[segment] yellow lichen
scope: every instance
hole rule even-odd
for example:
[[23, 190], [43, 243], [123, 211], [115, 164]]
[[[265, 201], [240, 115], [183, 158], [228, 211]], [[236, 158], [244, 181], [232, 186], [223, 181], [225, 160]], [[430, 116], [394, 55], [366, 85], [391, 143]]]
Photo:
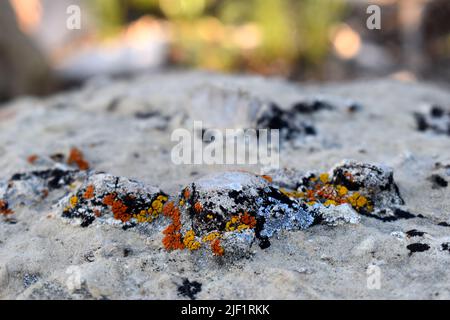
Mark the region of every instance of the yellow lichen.
[[237, 229], [239, 231], [243, 230], [251, 228], [249, 227], [251, 226], [244, 224], [242, 224], [238, 226]]
[[206, 235], [202, 238], [202, 242], [210, 242], [220, 237], [220, 233], [218, 232], [212, 232]]
[[159, 200], [163, 202], [167, 201], [168, 199], [168, 197], [163, 195], [159, 195], [157, 198], [157, 200]]
[[302, 198], [304, 197], [304, 193], [303, 192], [295, 191], [296, 190], [289, 191], [283, 188], [280, 188], [281, 193], [282, 193], [290, 198]]
[[232, 218], [226, 223], [225, 230], [229, 232], [235, 230], [237, 226], [236, 224], [239, 222], [239, 218], [236, 216], [232, 216]]
[[154, 211], [158, 212], [156, 213], [160, 213], [162, 212], [163, 204], [160, 200], [154, 200], [151, 205]]
[[[355, 209], [359, 209], [364, 207], [368, 205], [369, 203], [367, 198], [363, 196], [358, 192], [356, 192], [351, 195], [351, 196], [347, 198], [348, 203], [350, 203]], [[372, 208], [370, 205], [370, 209]], [[367, 209], [370, 211], [368, 207]]]
[[333, 200], [329, 200], [331, 199], [327, 200], [324, 202], [324, 206], [337, 205], [337, 202]]
[[336, 189], [337, 189], [338, 195], [342, 197], [343, 196], [344, 196], [348, 193], [348, 189], [344, 186], [342, 186], [338, 185]]
[[184, 237], [183, 242], [184, 246], [190, 250], [196, 250], [200, 248], [201, 244], [201, 243], [195, 240], [195, 234], [193, 230], [188, 230], [190, 231], [187, 231]]
[[230, 220], [226, 223], [225, 227], [225, 231], [229, 232], [237, 230], [239, 231], [256, 227], [256, 221], [255, 217], [252, 216], [247, 212], [242, 213], [241, 214], [232, 216]]
[[72, 196], [70, 199], [70, 207], [73, 208], [77, 205], [78, 201], [78, 197], [76, 196]]
[[356, 205], [357, 203], [357, 207], [364, 207], [367, 203], [367, 199], [365, 197], [361, 196], [357, 199]]
[[319, 178], [322, 183], [327, 183], [329, 180], [329, 174], [327, 173], [324, 173], [320, 174]]
[[141, 210], [139, 214], [136, 214], [132, 216], [137, 220], [138, 224], [139, 223], [151, 222], [153, 219], [153, 217], [148, 215], [147, 211], [145, 210]]

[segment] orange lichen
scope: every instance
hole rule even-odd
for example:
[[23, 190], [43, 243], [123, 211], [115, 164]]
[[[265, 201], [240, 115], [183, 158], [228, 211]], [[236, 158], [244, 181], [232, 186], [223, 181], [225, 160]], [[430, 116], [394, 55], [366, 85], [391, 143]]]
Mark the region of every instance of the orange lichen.
[[200, 202], [196, 202], [194, 205], [194, 208], [197, 213], [201, 213], [203, 209], [203, 207], [201, 203]]
[[224, 250], [220, 243], [220, 239], [216, 239], [211, 242], [211, 249], [214, 255], [221, 256], [225, 255], [224, 254]]
[[346, 171], [345, 170], [344, 175], [349, 181], [353, 183], [354, 182], [354, 178], [352, 174], [350, 172]]
[[103, 197], [103, 204], [108, 206], [111, 207], [111, 210], [114, 216], [114, 219], [119, 220], [123, 222], [128, 222], [132, 217], [132, 216], [128, 211], [128, 207], [119, 199], [117, 199], [117, 195], [115, 194], [107, 194], [107, 195]]
[[261, 177], [266, 180], [270, 183], [274, 182], [273, 181], [273, 178], [271, 176], [267, 175], [262, 175]]
[[4, 200], [0, 200], [0, 214], [4, 215], [6, 216], [14, 213], [9, 207], [8, 202]]
[[38, 160], [38, 156], [35, 154], [30, 155], [27, 159], [27, 162], [31, 164], [33, 164]]
[[96, 217], [100, 217], [101, 215], [101, 211], [97, 209], [94, 209], [94, 214]]
[[49, 193], [49, 190], [47, 189], [43, 189], [42, 192], [42, 198], [44, 198], [44, 199], [48, 197]]
[[70, 165], [77, 165], [80, 170], [85, 170], [89, 169], [89, 163], [84, 159], [84, 155], [83, 154], [80, 150], [76, 148], [72, 148], [70, 151], [70, 153], [67, 162]]
[[172, 202], [168, 202], [163, 208], [163, 214], [168, 217], [173, 221], [163, 232], [165, 236], [162, 241], [164, 246], [167, 250], [171, 250], [184, 249], [185, 246], [182, 240], [182, 236], [180, 231], [181, 229], [181, 221], [179, 208], [175, 207]]
[[[307, 205], [313, 205], [317, 203], [321, 203], [326, 206], [334, 205], [338, 205], [346, 203], [350, 204], [354, 209], [358, 211], [362, 209], [369, 211], [369, 212], [373, 210], [373, 206], [369, 199], [357, 192], [350, 192], [346, 186], [335, 184], [331, 181], [328, 173], [321, 173], [318, 178], [314, 176], [309, 178], [310, 186], [302, 192], [296, 191], [288, 191], [280, 188], [281, 192], [291, 198], [303, 198], [306, 202]], [[354, 180], [353, 176], [349, 173], [345, 171], [344, 176], [350, 181]]]
[[169, 202], [165, 204], [163, 208], [163, 214], [168, 217], [171, 217], [173, 211], [175, 207], [173, 203], [174, 202]]
[[251, 216], [248, 212], [244, 212], [244, 213], [241, 217], [241, 222], [244, 224], [249, 226], [249, 228], [255, 228], [257, 222], [255, 217]]
[[246, 229], [252, 229], [256, 227], [256, 218], [252, 216], [247, 212], [242, 213], [244, 214], [240, 213], [239, 215], [233, 215], [230, 220], [226, 223], [225, 227], [225, 231], [229, 232], [232, 231], [238, 230], [239, 231]]
[[112, 211], [115, 219], [120, 220], [123, 222], [126, 222], [130, 220], [131, 218], [131, 216], [128, 212], [127, 214], [128, 207], [120, 200], [114, 200], [114, 201], [111, 208]]
[[183, 192], [183, 196], [185, 200], [188, 200], [190, 196], [190, 192], [189, 188], [186, 187]]
[[93, 185], [88, 185], [86, 189], [86, 190], [83, 195], [84, 199], [92, 199], [94, 196], [94, 191], [95, 189]]
[[108, 195], [104, 196], [103, 201], [102, 201], [104, 205], [111, 206], [112, 206], [116, 197], [116, 194], [106, 194]]

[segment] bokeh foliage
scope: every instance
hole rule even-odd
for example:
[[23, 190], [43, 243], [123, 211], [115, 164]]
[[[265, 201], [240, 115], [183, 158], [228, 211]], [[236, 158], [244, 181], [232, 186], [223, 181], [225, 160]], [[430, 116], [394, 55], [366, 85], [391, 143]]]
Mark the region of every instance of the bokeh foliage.
[[101, 23], [102, 31], [107, 34], [114, 33], [120, 28], [141, 15], [150, 15], [167, 21], [171, 31], [171, 58], [174, 63], [183, 65], [223, 71], [245, 71], [250, 70], [267, 74], [288, 74], [300, 65], [306, 68], [318, 68], [330, 49], [330, 40], [329, 36], [331, 28], [341, 20], [345, 11], [345, 2], [340, 0], [137, 0], [94, 0], [89, 2]]

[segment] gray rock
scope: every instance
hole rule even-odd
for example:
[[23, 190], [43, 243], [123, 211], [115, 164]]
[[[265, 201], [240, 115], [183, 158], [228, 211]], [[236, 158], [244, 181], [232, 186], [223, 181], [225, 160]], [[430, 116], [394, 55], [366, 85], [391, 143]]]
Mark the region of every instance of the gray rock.
[[[377, 299], [448, 299], [450, 255], [447, 250], [450, 200], [446, 195], [448, 188], [433, 189], [427, 178], [436, 173], [445, 178], [450, 161], [447, 135], [418, 131], [413, 113], [423, 104], [445, 106], [450, 100], [448, 91], [419, 83], [403, 83], [385, 79], [343, 84], [297, 85], [280, 80], [256, 77], [177, 72], [158, 74], [146, 74], [121, 80], [91, 81], [82, 88], [43, 99], [29, 98], [16, 101], [0, 109], [0, 199], [8, 201], [14, 213], [0, 218], [0, 266], [7, 266], [8, 272], [0, 271], [0, 298], [91, 299], [179, 299], [178, 285], [185, 279], [203, 284], [197, 299], [331, 299], [354, 298]], [[75, 170], [49, 160], [31, 164], [26, 161], [30, 154], [49, 155], [66, 152], [74, 145], [81, 150], [94, 171], [117, 177], [126, 188], [152, 190], [155, 185], [172, 197], [168, 201], [178, 202], [182, 188], [203, 179], [202, 188], [214, 192], [215, 186], [227, 191], [232, 184], [221, 184], [207, 175], [240, 170], [261, 173], [264, 166], [175, 165], [171, 160], [171, 131], [188, 126], [204, 112], [206, 118], [214, 116], [203, 110], [215, 104], [214, 126], [254, 124], [260, 113], [247, 112], [246, 104], [262, 101], [260, 111], [265, 111], [265, 101], [274, 103], [284, 111], [290, 111], [298, 102], [314, 101], [323, 94], [334, 108], [299, 116], [314, 124], [316, 135], [296, 137], [280, 149], [280, 169], [293, 168], [294, 174], [272, 175], [273, 184], [255, 174], [245, 175], [243, 190], [262, 188], [263, 202], [257, 203], [257, 196], [249, 201], [256, 217], [269, 217], [275, 224], [265, 224], [267, 235], [274, 231], [270, 247], [260, 251], [255, 229], [224, 231], [219, 243], [224, 250], [224, 256], [212, 256], [209, 242], [197, 250], [165, 250], [162, 241], [171, 219], [162, 216], [141, 229], [140, 224], [123, 231], [123, 221], [116, 222], [109, 208], [104, 210], [104, 216], [85, 228], [71, 223], [81, 219], [59, 219], [71, 196], [84, 193], [92, 172], [75, 173], [72, 180], [40, 177], [30, 173], [54, 169]], [[359, 164], [343, 167], [356, 174], [361, 173], [359, 182], [372, 186], [358, 191], [374, 198], [375, 210], [369, 214], [352, 212], [348, 206], [320, 205], [317, 211], [298, 197], [280, 201], [288, 206], [288, 214], [281, 215], [280, 205], [267, 203], [273, 189], [295, 191], [301, 178], [309, 176], [308, 170], [326, 172], [343, 159], [354, 159]], [[71, 292], [67, 287], [67, 268], [78, 265], [85, 288]], [[368, 289], [368, 266], [377, 265], [381, 274], [380, 289]], [[40, 274], [40, 280], [27, 288], [22, 287], [24, 273]], [[340, 107], [343, 100], [358, 102], [364, 107], [355, 112]], [[183, 214], [183, 236], [191, 229], [194, 220]], [[231, 197], [223, 195], [219, 201], [244, 209]], [[377, 173], [371, 163], [382, 163], [393, 168]], [[392, 171], [405, 205], [401, 204], [390, 177]], [[296, 206], [313, 216], [316, 222], [304, 229], [309, 220]], [[200, 92], [207, 86], [215, 87], [217, 97]], [[358, 216], [361, 223], [332, 227], [326, 225], [354, 221]], [[110, 181], [107, 177], [98, 187], [111, 192]], [[414, 243], [426, 244], [428, 249], [411, 254], [409, 249], [422, 248]], [[424, 231], [424, 236], [407, 236], [410, 230]], [[192, 98], [199, 102], [197, 112], [191, 112]], [[226, 97], [231, 92], [244, 92], [241, 98]], [[49, 187], [49, 194], [45, 198], [39, 193]], [[208, 229], [201, 226], [197, 239]], [[211, 208], [222, 214], [219, 206], [211, 204]], [[256, 210], [260, 207], [274, 209], [262, 212]], [[17, 172], [21, 177], [9, 184]], [[132, 249], [132, 254], [124, 254], [124, 248]], [[377, 207], [387, 207], [385, 211], [376, 212]], [[292, 227], [293, 231], [281, 230], [284, 226]], [[85, 259], [91, 252], [96, 259]], [[311, 109], [312, 104], [306, 104], [304, 110]], [[225, 106], [233, 110], [228, 116]], [[233, 122], [234, 111], [239, 121]], [[411, 219], [398, 219], [400, 214]], [[314, 272], [301, 273], [300, 269]], [[61, 206], [54, 207], [62, 199]]]

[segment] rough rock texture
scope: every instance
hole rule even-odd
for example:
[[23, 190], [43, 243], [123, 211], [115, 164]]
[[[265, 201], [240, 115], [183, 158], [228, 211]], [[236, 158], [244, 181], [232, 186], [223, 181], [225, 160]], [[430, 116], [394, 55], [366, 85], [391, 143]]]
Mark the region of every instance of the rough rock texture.
[[438, 105], [433, 105], [424, 107], [426, 108], [425, 112], [417, 112], [414, 114], [416, 118], [417, 126], [418, 131], [432, 131], [438, 134], [445, 134], [450, 136], [450, 108], [446, 107], [442, 107]]
[[[240, 214], [248, 214], [247, 220], [253, 219], [254, 228], [261, 247], [268, 246], [268, 240], [281, 230], [296, 230], [308, 228], [313, 222], [314, 218], [312, 212], [309, 212], [296, 201], [291, 199], [272, 186], [263, 178], [250, 173], [238, 172], [225, 172], [211, 174], [193, 182], [191, 186], [187, 187], [191, 191], [187, 200], [187, 205], [183, 207], [182, 215], [190, 220], [195, 233], [201, 233], [234, 229], [239, 227], [239, 221], [234, 222], [229, 219]], [[200, 204], [201, 208], [197, 210], [196, 204]], [[243, 224], [248, 225], [252, 224], [251, 221]]]
[[[315, 86], [299, 86], [274, 79], [194, 73], [154, 74], [123, 80], [95, 79], [81, 89], [42, 100], [22, 99], [0, 110], [0, 298], [34, 299], [39, 298], [85, 299], [238, 298], [252, 299], [289, 298], [450, 298], [449, 274], [450, 202], [448, 183], [450, 179], [450, 139], [431, 118], [438, 116], [432, 106], [448, 106], [450, 96], [446, 91], [420, 84], [406, 84], [389, 80]], [[257, 165], [174, 165], [171, 161], [171, 132], [179, 127], [192, 128], [193, 120], [203, 120], [205, 128], [239, 128], [268, 127], [281, 129], [280, 171], [268, 171]], [[81, 170], [82, 161], [67, 162], [76, 146], [89, 164], [89, 171]], [[370, 287], [372, 266], [380, 271], [379, 288]], [[417, 113], [425, 114], [428, 130], [418, 130]], [[202, 243], [202, 237], [219, 229], [221, 236]], [[164, 242], [194, 249], [165, 250]], [[179, 208], [180, 226], [177, 221], [177, 210], [162, 210], [172, 202]], [[197, 203], [199, 214], [193, 215]]]

